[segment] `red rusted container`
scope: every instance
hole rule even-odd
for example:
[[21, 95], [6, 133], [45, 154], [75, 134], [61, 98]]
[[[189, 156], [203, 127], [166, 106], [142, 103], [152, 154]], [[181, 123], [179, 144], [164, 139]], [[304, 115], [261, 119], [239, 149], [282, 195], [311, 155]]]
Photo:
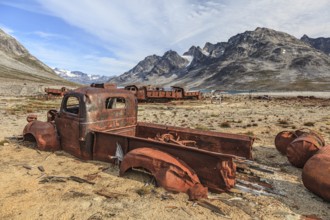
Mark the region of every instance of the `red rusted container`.
[[279, 133], [278, 133], [275, 138], [275, 146], [276, 148], [281, 154], [286, 155], [286, 151], [287, 147], [291, 142], [297, 138], [297, 136], [294, 131], [283, 131]]
[[302, 176], [302, 180], [305, 187], [312, 192], [327, 201], [330, 201], [330, 145], [326, 145], [328, 146], [324, 147], [308, 160], [305, 165], [303, 169]]
[[290, 143], [296, 139], [297, 138], [305, 134], [311, 134], [314, 136], [321, 142], [322, 146], [326, 145], [325, 144], [325, 142], [322, 136], [321, 136], [317, 133], [316, 132], [309, 129], [298, 129], [300, 130], [292, 131], [283, 131], [277, 134], [275, 138], [275, 146], [280, 153], [284, 155], [286, 155], [286, 150]]
[[314, 155], [320, 148], [324, 146], [324, 140], [321, 136], [314, 132], [310, 132], [310, 133], [303, 134], [299, 137], [297, 138], [289, 144], [286, 150], [287, 157], [290, 163], [295, 166], [299, 168], [302, 168], [308, 159]]

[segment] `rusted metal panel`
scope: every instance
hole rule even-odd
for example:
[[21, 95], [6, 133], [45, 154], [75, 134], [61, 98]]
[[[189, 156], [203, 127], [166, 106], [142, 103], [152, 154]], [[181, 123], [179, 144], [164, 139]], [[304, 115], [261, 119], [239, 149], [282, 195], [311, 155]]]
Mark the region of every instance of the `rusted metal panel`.
[[236, 156], [212, 152], [205, 150], [168, 143], [163, 143], [158, 141], [145, 139], [145, 138], [102, 132], [95, 132], [94, 157], [93, 159], [115, 163], [109, 156], [115, 156], [117, 143], [120, 145], [124, 153], [125, 154], [132, 150], [145, 147], [159, 150], [167, 153], [183, 161], [196, 172], [199, 177], [202, 184], [208, 187], [211, 191], [220, 192], [226, 191], [233, 187], [235, 183], [235, 179], [236, 167], [232, 159]]
[[93, 83], [89, 86], [96, 88], [111, 89], [117, 89], [117, 85], [116, 84], [108, 83]]
[[231, 134], [218, 132], [206, 131], [201, 131], [193, 129], [162, 125], [149, 123], [145, 123], [139, 122], [137, 128], [137, 136], [145, 138], [154, 138], [158, 135], [167, 134], [171, 134], [181, 138], [179, 140], [187, 140], [195, 142], [197, 148], [209, 151], [222, 153], [226, 154], [230, 154], [248, 159], [252, 159], [252, 147], [254, 140], [254, 138], [245, 135]]
[[126, 154], [120, 166], [120, 175], [122, 176], [128, 170], [132, 168], [141, 168], [145, 169], [151, 173], [155, 178], [158, 184], [159, 185], [169, 191], [176, 192], [181, 192], [188, 193], [189, 191], [190, 200], [194, 200], [202, 198], [207, 198], [207, 188], [202, 186], [196, 173], [187, 165], [183, 162], [164, 152], [157, 150], [149, 148], [139, 148], [133, 150]]
[[195, 99], [200, 100], [202, 97], [202, 93], [200, 91], [196, 91], [194, 92], [185, 92], [184, 95], [185, 99]]
[[319, 151], [307, 161], [303, 169], [302, 175], [302, 179], [304, 186], [312, 192], [329, 202], [330, 202], [330, 145], [323, 148]]
[[38, 149], [48, 151], [53, 151], [60, 150], [61, 148], [59, 140], [54, 124], [49, 122], [42, 122], [37, 120], [33, 120], [26, 125], [23, 131], [23, 135], [25, 140], [30, 141], [36, 141]]

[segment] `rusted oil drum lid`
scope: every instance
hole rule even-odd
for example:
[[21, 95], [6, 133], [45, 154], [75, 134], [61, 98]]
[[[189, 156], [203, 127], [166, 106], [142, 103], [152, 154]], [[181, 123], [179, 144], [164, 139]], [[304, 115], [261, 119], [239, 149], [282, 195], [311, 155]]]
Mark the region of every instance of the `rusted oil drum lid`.
[[330, 145], [326, 145], [328, 146], [324, 147], [308, 160], [305, 165], [303, 169], [302, 176], [302, 180], [305, 187], [312, 192], [327, 201], [330, 201]]
[[311, 157], [323, 146], [319, 139], [312, 134], [304, 134], [296, 139], [288, 145], [286, 152], [287, 156], [288, 159], [291, 164], [299, 168], [302, 168], [308, 159]]
[[291, 142], [297, 138], [297, 135], [292, 131], [283, 131], [279, 133], [278, 133], [275, 138], [275, 146], [276, 148], [281, 154], [286, 155], [286, 150], [288, 146]]

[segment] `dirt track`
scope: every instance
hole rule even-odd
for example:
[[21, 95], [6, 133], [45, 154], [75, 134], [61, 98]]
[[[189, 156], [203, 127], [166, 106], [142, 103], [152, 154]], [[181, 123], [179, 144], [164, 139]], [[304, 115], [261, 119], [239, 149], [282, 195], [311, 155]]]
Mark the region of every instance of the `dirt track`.
[[[192, 202], [188, 201], [188, 196], [184, 194], [171, 194], [150, 184], [151, 178], [144, 174], [132, 172], [124, 178], [118, 176], [118, 168], [106, 163], [91, 161], [86, 162], [78, 160], [63, 152], [40, 152], [34, 149], [31, 144], [22, 142], [12, 137], [20, 135], [25, 124], [26, 113], [23, 109], [15, 111], [11, 110], [19, 103], [24, 108], [25, 98], [5, 98], [0, 103], [0, 110], [3, 117], [0, 130], [0, 140], [8, 139], [8, 143], [0, 142], [0, 219], [166, 219], [219, 219], [223, 218], [215, 213]], [[285, 157], [280, 155], [276, 150], [273, 143], [275, 135], [282, 130], [302, 128], [306, 122], [310, 122], [314, 125], [309, 128], [320, 132], [328, 144], [330, 139], [330, 117], [328, 113], [330, 109], [330, 100], [322, 99], [299, 99], [295, 98], [264, 100], [252, 100], [242, 96], [232, 96], [224, 98], [222, 103], [198, 102], [177, 102], [165, 104], [143, 104], [139, 106], [139, 121], [143, 121], [194, 128], [254, 135], [257, 139], [254, 145], [253, 155], [256, 161], [279, 170], [272, 174], [255, 171], [255, 173], [274, 187], [275, 194], [258, 196], [253, 194], [236, 190], [235, 193], [214, 194], [210, 192], [209, 201], [221, 209], [225, 214], [233, 219], [300, 219], [305, 215], [313, 215], [325, 219], [330, 219], [330, 205], [311, 193], [302, 185], [301, 176], [301, 170], [291, 166]], [[68, 177], [75, 176], [87, 179], [96, 184], [81, 183], [65, 178], [56, 179], [63, 182], [40, 182], [46, 176]], [[96, 193], [100, 189], [113, 198], [107, 198]], [[47, 111], [38, 111], [39, 118], [43, 120]], [[37, 167], [42, 166], [45, 170], [44, 174]]]

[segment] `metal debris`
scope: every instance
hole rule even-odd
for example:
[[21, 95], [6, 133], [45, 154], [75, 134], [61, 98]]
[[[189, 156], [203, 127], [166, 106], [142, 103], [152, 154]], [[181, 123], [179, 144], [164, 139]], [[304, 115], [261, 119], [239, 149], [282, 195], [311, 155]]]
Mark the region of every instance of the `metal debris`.
[[71, 176], [69, 177], [68, 178], [68, 179], [79, 183], [87, 183], [93, 185], [96, 183], [94, 182], [92, 182], [88, 180], [75, 176]]
[[38, 182], [42, 183], [55, 182], [67, 182], [65, 181], [70, 180], [80, 183], [87, 183], [92, 185], [96, 184], [95, 183], [79, 177], [73, 176], [66, 177], [62, 176], [44, 176], [46, 177], [42, 177], [42, 179]]
[[67, 178], [67, 177], [51, 176], [45, 176], [47, 177], [42, 177], [42, 179], [38, 182], [41, 183], [53, 183], [62, 182], [66, 182]]
[[40, 170], [38, 171], [45, 172], [45, 170], [43, 166], [38, 166], [37, 168]]
[[128, 196], [128, 195], [123, 193], [111, 192], [103, 190], [97, 190], [99, 191], [95, 191], [93, 192], [99, 195], [103, 196], [107, 198], [117, 198], [123, 196]]
[[226, 215], [227, 214], [220, 209], [220, 208], [205, 200], [200, 200], [196, 201], [197, 204], [212, 211], [216, 213], [222, 217], [226, 218], [230, 218], [230, 217]]

